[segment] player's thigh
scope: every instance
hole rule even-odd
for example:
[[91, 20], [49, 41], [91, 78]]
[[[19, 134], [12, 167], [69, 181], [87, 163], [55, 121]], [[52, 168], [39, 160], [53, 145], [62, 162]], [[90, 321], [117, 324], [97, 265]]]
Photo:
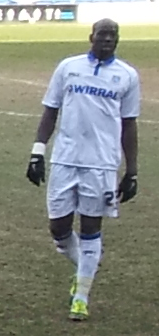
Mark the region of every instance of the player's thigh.
[[78, 172], [79, 172], [79, 184], [78, 189], [79, 197], [78, 208], [78, 212], [83, 215], [93, 217], [99, 217], [103, 215], [103, 195], [102, 188], [104, 181], [103, 170], [89, 169], [80, 168]]
[[80, 179], [79, 188], [79, 195], [78, 212], [81, 214], [92, 217], [101, 217], [105, 216], [116, 217], [117, 215], [116, 193], [117, 185], [117, 171], [112, 171], [96, 169], [80, 169], [79, 175]]
[[76, 168], [74, 167], [64, 166], [65, 165], [52, 164], [50, 170], [47, 189], [47, 202], [48, 216], [51, 220], [52, 219], [63, 217], [68, 215], [76, 210], [77, 198], [76, 185], [77, 187], [77, 177]]

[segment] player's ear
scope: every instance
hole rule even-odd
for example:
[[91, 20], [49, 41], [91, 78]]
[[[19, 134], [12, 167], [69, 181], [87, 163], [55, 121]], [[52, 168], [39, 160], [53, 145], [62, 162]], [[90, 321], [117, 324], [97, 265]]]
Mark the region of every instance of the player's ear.
[[90, 34], [89, 36], [89, 40], [92, 44], [93, 40], [93, 34]]
[[118, 33], [116, 40], [116, 46], [118, 44], [119, 40], [119, 35]]
[[117, 47], [119, 40], [119, 35], [117, 35], [115, 45], [115, 49]]

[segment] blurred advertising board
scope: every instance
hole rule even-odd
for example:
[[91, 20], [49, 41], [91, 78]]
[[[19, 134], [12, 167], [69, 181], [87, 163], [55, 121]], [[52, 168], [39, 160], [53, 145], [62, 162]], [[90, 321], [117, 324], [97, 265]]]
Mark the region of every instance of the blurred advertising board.
[[0, 22], [16, 22], [14, 21], [22, 22], [26, 22], [33, 23], [41, 21], [76, 21], [77, 17], [77, 6], [73, 4], [68, 5], [60, 4], [58, 5], [52, 4], [47, 5], [38, 3], [40, 4], [26, 5], [4, 5], [0, 6]]

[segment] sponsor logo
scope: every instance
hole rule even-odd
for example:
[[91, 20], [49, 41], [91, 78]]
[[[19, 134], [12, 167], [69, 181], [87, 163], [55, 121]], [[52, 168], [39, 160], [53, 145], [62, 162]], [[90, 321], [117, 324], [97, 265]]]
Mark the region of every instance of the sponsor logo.
[[69, 94], [70, 93], [74, 92], [75, 93], [91, 95], [105, 98], [109, 98], [115, 100], [117, 99], [117, 95], [119, 93], [115, 91], [115, 92], [111, 90], [107, 90], [103, 88], [99, 88], [91, 86], [73, 85], [69, 85], [68, 92], [69, 90]]

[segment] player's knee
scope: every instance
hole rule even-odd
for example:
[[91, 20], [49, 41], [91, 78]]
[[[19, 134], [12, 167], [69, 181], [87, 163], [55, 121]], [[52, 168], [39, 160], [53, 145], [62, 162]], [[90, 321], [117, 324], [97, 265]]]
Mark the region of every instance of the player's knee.
[[102, 217], [91, 217], [83, 215], [81, 215], [81, 229], [80, 227], [81, 234], [91, 235], [101, 231], [101, 229]]
[[73, 218], [73, 213], [70, 214], [64, 217], [62, 217], [55, 219], [51, 219], [50, 222], [50, 231], [53, 238], [56, 239], [56, 238], [59, 239], [67, 235], [72, 230]]

